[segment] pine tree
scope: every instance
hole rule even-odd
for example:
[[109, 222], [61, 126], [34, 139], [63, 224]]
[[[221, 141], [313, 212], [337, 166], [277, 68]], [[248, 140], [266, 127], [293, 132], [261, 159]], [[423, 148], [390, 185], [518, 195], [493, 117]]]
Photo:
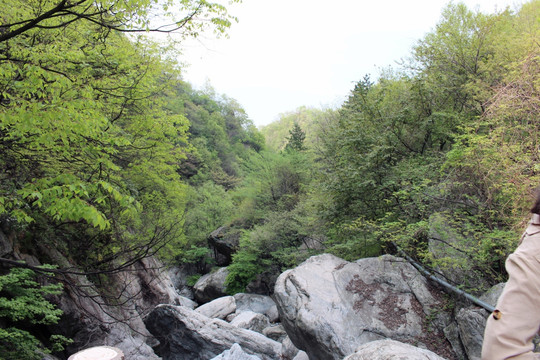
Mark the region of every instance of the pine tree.
[[305, 133], [298, 124], [298, 123], [295, 122], [293, 128], [294, 129], [289, 130], [290, 137], [287, 137], [288, 142], [285, 148], [287, 151], [291, 150], [300, 151], [305, 150], [304, 142], [305, 138]]

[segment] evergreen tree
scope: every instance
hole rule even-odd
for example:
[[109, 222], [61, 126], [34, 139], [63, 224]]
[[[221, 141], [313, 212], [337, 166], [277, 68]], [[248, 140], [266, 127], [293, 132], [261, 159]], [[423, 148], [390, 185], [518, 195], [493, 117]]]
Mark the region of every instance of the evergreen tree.
[[294, 128], [289, 131], [289, 137], [287, 137], [288, 142], [285, 148], [286, 150], [290, 150], [301, 151], [305, 150], [304, 142], [305, 140], [305, 133], [298, 124], [298, 123], [295, 122], [293, 127]]

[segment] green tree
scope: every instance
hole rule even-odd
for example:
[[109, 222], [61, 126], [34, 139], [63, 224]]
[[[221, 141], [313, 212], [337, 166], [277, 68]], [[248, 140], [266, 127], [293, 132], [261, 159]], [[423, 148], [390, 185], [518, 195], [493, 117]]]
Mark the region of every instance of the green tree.
[[298, 124], [299, 123], [294, 123], [293, 127], [289, 132], [289, 137], [287, 137], [287, 144], [284, 150], [288, 150], [301, 151], [305, 150], [304, 142], [306, 137], [305, 133]]
[[0, 276], [0, 321], [2, 325], [0, 329], [0, 357], [5, 360], [32, 359], [38, 360], [52, 351], [62, 351], [64, 345], [68, 344], [70, 340], [58, 335], [54, 335], [48, 340], [51, 345], [50, 349], [43, 347], [37, 336], [36, 326], [45, 325], [54, 325], [59, 321], [63, 311], [58, 309], [45, 298], [45, 296], [61, 293], [62, 286], [58, 284], [40, 285], [35, 279], [35, 274], [32, 270], [20, 268], [14, 268], [7, 274]]

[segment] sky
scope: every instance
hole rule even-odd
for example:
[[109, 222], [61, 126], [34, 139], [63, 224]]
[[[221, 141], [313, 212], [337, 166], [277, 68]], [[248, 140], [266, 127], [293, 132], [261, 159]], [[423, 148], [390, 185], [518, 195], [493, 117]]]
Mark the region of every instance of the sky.
[[[260, 127], [278, 119], [280, 114], [292, 111], [302, 106], [321, 108], [339, 108], [357, 82], [368, 73], [375, 80], [383, 68], [399, 66], [399, 61], [409, 56], [413, 45], [436, 26], [449, 0], [245, 0], [240, 4], [228, 6], [229, 12], [240, 20], [228, 32], [229, 38], [214, 39], [211, 35], [205, 35], [184, 45], [183, 55], [179, 60], [185, 64], [183, 78], [199, 90], [210, 84], [218, 94], [223, 94], [238, 101], [256, 125]], [[485, 13], [492, 13], [509, 7], [514, 9], [526, 1], [522, 0], [463, 0], [470, 9], [477, 9]]]

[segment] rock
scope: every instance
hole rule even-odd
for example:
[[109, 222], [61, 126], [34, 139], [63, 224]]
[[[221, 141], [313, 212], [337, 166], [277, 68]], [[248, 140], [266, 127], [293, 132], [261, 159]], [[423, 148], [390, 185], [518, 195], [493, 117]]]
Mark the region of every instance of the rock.
[[199, 313], [210, 318], [217, 318], [224, 319], [230, 314], [234, 313], [236, 310], [236, 304], [234, 296], [226, 296], [214, 300], [210, 302], [200, 306], [194, 310]]
[[295, 357], [294, 356], [293, 360], [310, 360], [309, 357], [306, 352], [302, 351], [299, 351]]
[[[277, 279], [274, 294], [281, 321], [292, 341], [300, 349], [306, 352], [311, 360], [341, 359], [354, 352], [358, 346], [372, 341], [391, 338], [414, 343], [425, 342], [431, 346], [435, 342], [428, 339], [424, 328], [426, 315], [434, 313], [434, 309], [442, 308], [441, 301], [434, 297], [429, 288], [427, 282], [414, 267], [402, 259], [387, 255], [377, 258], [362, 259], [354, 263], [347, 262], [332, 255], [325, 254], [312, 257], [294, 269], [285, 272]], [[433, 324], [444, 324], [446, 316], [441, 315]], [[441, 338], [435, 326], [430, 335]], [[443, 348], [436, 351], [448, 351], [449, 345], [443, 341]]]
[[238, 247], [241, 234], [241, 229], [234, 229], [228, 226], [224, 226], [219, 228], [211, 233], [208, 238], [208, 243], [210, 248], [214, 253], [214, 257], [218, 266], [228, 266], [232, 261], [232, 256], [236, 251]]
[[1, 229], [0, 232], [0, 257], [4, 257], [12, 252], [13, 252], [13, 247], [12, 243], [4, 233]]
[[230, 350], [226, 350], [221, 354], [211, 359], [212, 360], [259, 360], [261, 359], [257, 356], [248, 354], [249, 353], [244, 352], [242, 348], [237, 344], [235, 343], [231, 348]]
[[263, 330], [269, 326], [269, 321], [267, 317], [263, 314], [257, 313], [250, 311], [243, 311], [238, 314], [229, 324], [242, 328], [258, 332], [259, 333], [263, 333]]
[[255, 294], [238, 293], [234, 295], [235, 301], [236, 299], [237, 312], [246, 311], [252, 311], [258, 313], [263, 314], [267, 316], [270, 322], [275, 322], [279, 320], [279, 313], [276, 305], [274, 301], [268, 296]]
[[171, 305], [159, 305], [145, 318], [145, 323], [148, 329], [160, 342], [156, 350], [164, 360], [180, 360], [184, 359], [197, 360], [203, 360], [210, 359], [229, 349], [236, 343], [248, 354], [255, 355], [264, 360], [270, 360], [279, 359], [280, 355], [281, 344], [268, 338], [261, 334], [248, 330], [236, 327], [222, 320], [209, 318], [193, 310], [183, 307]]
[[502, 293], [503, 290], [506, 283], [500, 283], [492, 287], [482, 295], [479, 299], [494, 307], [496, 307], [496, 306], [498, 299]]
[[470, 308], [466, 309], [460, 309], [456, 317], [457, 322], [461, 339], [469, 360], [480, 360], [481, 355], [484, 331], [489, 314], [486, 310], [478, 308]]
[[[95, 346], [109, 346], [119, 348], [128, 360], [155, 360], [159, 359], [148, 344], [155, 340], [147, 330], [141, 318], [152, 306], [152, 301], [170, 301], [175, 302], [176, 293], [170, 283], [166, 283], [166, 277], [162, 273], [162, 266], [154, 260], [150, 259], [133, 265], [124, 272], [109, 276], [112, 286], [109, 290], [118, 289], [122, 292], [122, 296], [114, 299], [122, 304], [115, 306], [106, 305], [107, 301], [96, 292], [92, 284], [85, 276], [67, 273], [63, 275], [66, 282], [78, 287], [66, 286], [62, 295], [54, 296], [54, 301], [64, 313], [58, 325], [54, 327], [60, 330], [62, 334], [75, 341], [66, 347], [66, 352], [73, 354], [81, 350]], [[46, 254], [52, 262], [63, 268], [74, 268], [67, 259], [55, 249], [43, 243], [38, 245], [41, 254]]]
[[263, 335], [264, 335], [276, 341], [280, 341], [284, 340], [287, 336], [287, 334], [284, 328], [280, 323], [276, 325], [269, 326], [262, 330]]
[[175, 266], [168, 269], [167, 272], [177, 292], [182, 296], [192, 300], [194, 299], [194, 295], [192, 289], [192, 287], [188, 285], [188, 279], [192, 276], [199, 273], [205, 269], [200, 269], [196, 266], [192, 264], [184, 264], [180, 266]]
[[413, 360], [445, 360], [445, 359], [428, 350], [418, 348], [411, 345], [388, 339], [370, 342], [359, 347], [354, 354], [349, 355], [344, 360]]
[[180, 296], [177, 299], [177, 303], [176, 305], [184, 306], [190, 308], [190, 309], [194, 309], [199, 306], [198, 305], [198, 304], [192, 300], [186, 297]]
[[458, 325], [456, 321], [451, 321], [443, 330], [444, 335], [451, 345], [453, 351], [456, 355], [458, 359], [467, 359], [466, 352], [462, 342], [459, 335], [459, 330]]
[[120, 272], [111, 276], [115, 284], [123, 284], [124, 297], [128, 297], [132, 299], [133, 305], [137, 310], [142, 315], [154, 308], [157, 304], [169, 304], [182, 305], [187, 303], [177, 292], [167, 272], [162, 264], [155, 258], [150, 257], [144, 258], [137, 262], [132, 266], [131, 271]]
[[258, 274], [254, 280], [249, 283], [246, 287], [246, 292], [254, 294], [267, 295], [272, 295], [276, 279], [279, 275], [279, 273], [275, 273], [271, 271], [267, 271], [260, 274]]
[[300, 350], [294, 345], [288, 336], [282, 341], [282, 345], [281, 352], [283, 358], [288, 360], [290, 359], [294, 359], [294, 357], [298, 354]]
[[67, 360], [86, 360], [90, 359], [109, 360], [124, 360], [124, 354], [120, 349], [112, 347], [104, 346], [98, 346], [83, 350], [72, 355]]
[[228, 270], [224, 267], [217, 270], [217, 271], [207, 274], [203, 276], [198, 280], [194, 286], [194, 292], [195, 298], [198, 303], [206, 303], [221, 297], [226, 296], [225, 281], [228, 274]]

